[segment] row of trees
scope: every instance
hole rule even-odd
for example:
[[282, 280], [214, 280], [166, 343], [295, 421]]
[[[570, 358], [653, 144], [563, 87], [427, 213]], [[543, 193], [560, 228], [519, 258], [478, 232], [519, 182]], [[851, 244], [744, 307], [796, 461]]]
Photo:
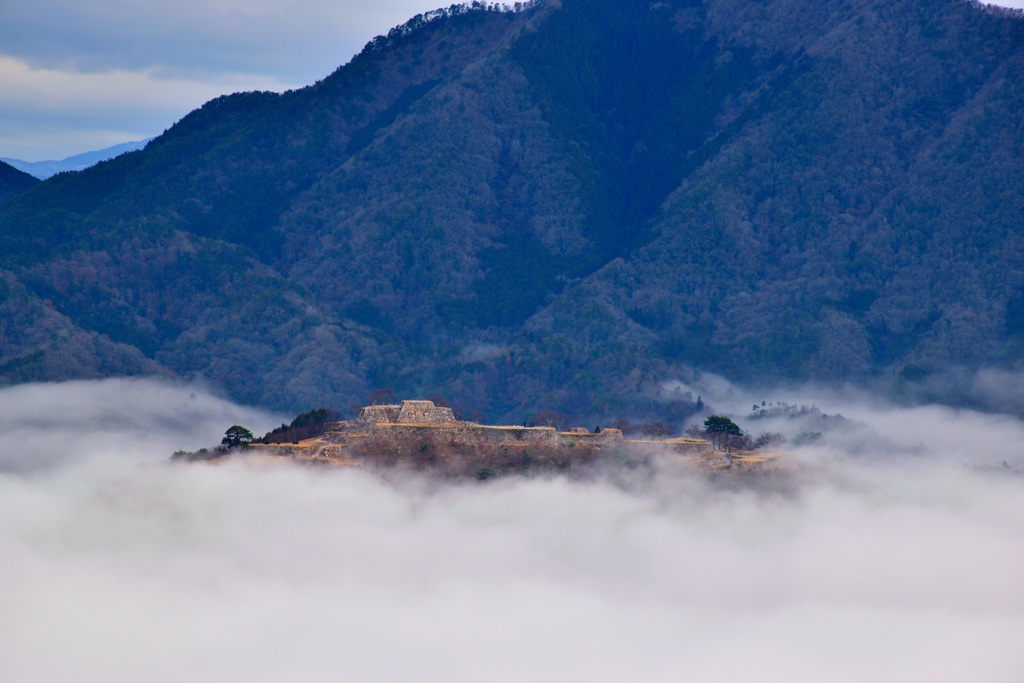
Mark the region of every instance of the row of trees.
[[628, 436], [638, 434], [655, 438], [663, 438], [675, 435], [675, 428], [660, 421], [649, 423], [632, 423], [630, 419], [626, 418], [619, 418], [611, 424], [612, 427], [621, 430], [624, 435]]
[[328, 424], [340, 420], [344, 417], [341, 412], [328, 408], [322, 408], [299, 414], [290, 424], [283, 424], [257, 440], [264, 444], [296, 442], [319, 436], [325, 432]]
[[[703, 425], [692, 425], [684, 430], [685, 436], [709, 440], [717, 449], [732, 450], [748, 450], [782, 447], [787, 441], [782, 434], [774, 432], [762, 432], [755, 437], [745, 432], [729, 417], [720, 415], [711, 415], [704, 420]], [[641, 435], [653, 438], [665, 438], [673, 436], [676, 432], [674, 427], [661, 422], [645, 423], [633, 423], [629, 418], [619, 418], [608, 426], [621, 430], [625, 436]], [[541, 411], [528, 421], [529, 426], [550, 426], [562, 430], [566, 423], [566, 416], [553, 411]]]
[[684, 433], [689, 437], [705, 439], [711, 442], [717, 449], [726, 450], [742, 450], [765, 449], [783, 446], [786, 442], [786, 438], [781, 434], [773, 432], [764, 432], [753, 438], [745, 432], [727, 416], [712, 415], [705, 419], [703, 426], [693, 425], [687, 427]]

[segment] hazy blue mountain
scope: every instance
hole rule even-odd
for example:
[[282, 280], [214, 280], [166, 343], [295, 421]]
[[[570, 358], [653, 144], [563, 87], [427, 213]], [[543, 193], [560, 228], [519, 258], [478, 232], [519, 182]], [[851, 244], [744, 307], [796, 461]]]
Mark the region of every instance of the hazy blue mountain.
[[246, 93], [216, 99], [190, 114], [143, 149], [42, 183], [0, 208], [1, 381], [158, 372], [203, 377], [242, 401], [291, 410], [327, 405], [343, 409], [385, 385], [406, 396], [436, 394], [495, 419], [518, 419], [543, 408], [601, 421], [636, 411], [676, 422], [695, 410], [696, 396], [660, 396], [661, 383], [710, 370], [747, 383], [790, 381], [920, 384], [952, 369], [1024, 365], [1024, 23], [1018, 14], [959, 0], [673, 0], [548, 0], [511, 12], [462, 6], [420, 17], [372, 42], [348, 64], [312, 86], [287, 93]]
[[21, 192], [30, 188], [39, 182], [37, 179], [10, 165], [0, 161], [0, 203], [6, 202]]
[[153, 138], [144, 140], [119, 144], [100, 150], [83, 153], [60, 160], [51, 160], [35, 162], [28, 162], [16, 159], [0, 157], [0, 160], [14, 167], [39, 179], [44, 180], [58, 173], [66, 171], [81, 171], [99, 162], [113, 158], [127, 152], [143, 149]]

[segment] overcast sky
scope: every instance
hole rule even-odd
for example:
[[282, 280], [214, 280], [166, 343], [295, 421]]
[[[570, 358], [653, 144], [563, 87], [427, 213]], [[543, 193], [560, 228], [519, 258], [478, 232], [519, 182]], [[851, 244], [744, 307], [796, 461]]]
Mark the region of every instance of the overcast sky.
[[311, 84], [350, 59], [369, 40], [414, 15], [450, 3], [439, 0], [90, 0], [0, 0], [0, 155], [31, 161], [60, 158], [158, 134], [190, 111], [217, 95], [255, 89], [280, 91]]
[[[0, 156], [33, 161], [61, 158], [159, 134], [191, 110], [220, 94], [256, 89], [279, 91], [310, 84], [349, 60], [368, 40], [418, 13], [451, 3], [447, 0], [94, 0], [0, 0]], [[1005, 0], [1002, 4], [1024, 6], [1024, 0]]]

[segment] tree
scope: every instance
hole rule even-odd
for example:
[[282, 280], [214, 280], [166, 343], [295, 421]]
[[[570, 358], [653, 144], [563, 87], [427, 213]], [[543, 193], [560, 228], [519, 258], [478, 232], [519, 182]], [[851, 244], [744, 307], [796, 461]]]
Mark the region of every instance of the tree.
[[643, 434], [656, 438], [671, 436], [674, 432], [673, 428], [661, 422], [655, 422], [650, 424], [646, 424], [639, 427]]
[[561, 430], [565, 421], [565, 416], [557, 412], [545, 410], [537, 413], [530, 422], [530, 426], [543, 426], [554, 427], [558, 430]]
[[784, 445], [788, 441], [782, 434], [769, 432], [762, 432], [753, 442], [753, 447], [757, 449], [765, 449]]
[[394, 396], [394, 390], [390, 388], [385, 387], [375, 389], [371, 394], [368, 400], [370, 405], [383, 404], [393, 400]]
[[618, 418], [612, 423], [612, 427], [620, 430], [623, 435], [627, 436], [632, 434], [636, 431], [636, 427], [634, 426], [629, 418]]
[[705, 439], [709, 438], [707, 432], [698, 425], [690, 425], [684, 429], [684, 433], [688, 438]]
[[297, 442], [302, 440], [319, 436], [327, 430], [329, 424], [342, 418], [343, 414], [330, 408], [322, 408], [299, 414], [290, 424], [283, 424], [256, 441], [266, 444], [276, 443]]
[[704, 424], [705, 431], [712, 433], [720, 433], [734, 435], [738, 436], [742, 434], [742, 430], [731, 419], [726, 416], [712, 415], [705, 419]]
[[743, 437], [743, 432], [728, 416], [712, 415], [704, 420], [704, 430], [716, 448], [727, 446], [733, 441], [730, 437]]
[[236, 448], [248, 448], [254, 437], [251, 431], [239, 425], [234, 425], [227, 430], [222, 440], [221, 444], [229, 449]]
[[749, 435], [745, 434], [741, 434], [739, 435], [726, 435], [722, 441], [722, 445], [727, 451], [738, 450], [753, 450], [753, 442]]

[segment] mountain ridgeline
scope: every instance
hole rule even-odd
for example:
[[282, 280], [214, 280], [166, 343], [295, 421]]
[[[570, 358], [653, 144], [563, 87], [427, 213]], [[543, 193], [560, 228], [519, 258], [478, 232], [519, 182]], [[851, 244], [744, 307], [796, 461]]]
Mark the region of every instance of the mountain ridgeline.
[[61, 160], [52, 160], [32, 162], [0, 157], [0, 162], [5, 162], [9, 165], [38, 179], [45, 179], [64, 171], [79, 171], [87, 168], [101, 161], [113, 158], [123, 153], [144, 148], [150, 140], [143, 140], [115, 145], [104, 149], [74, 155]]
[[6, 202], [26, 190], [37, 184], [38, 180], [32, 176], [0, 160], [0, 203]]
[[319, 83], [289, 93], [245, 93], [215, 99], [187, 116], [143, 149], [42, 183], [0, 206], [0, 382], [132, 374], [203, 377], [240, 401], [285, 410], [358, 404], [377, 386], [409, 396], [436, 395], [495, 420], [518, 420], [543, 408], [583, 418], [644, 412], [672, 420], [689, 414], [689, 400], [658, 401], [652, 388], [700, 369], [749, 383], [785, 381], [871, 382], [884, 377], [915, 383], [951, 368], [1024, 365], [1024, 23], [1019, 14], [960, 0], [546, 0], [506, 10], [475, 4], [425, 14], [371, 42], [362, 53]]

